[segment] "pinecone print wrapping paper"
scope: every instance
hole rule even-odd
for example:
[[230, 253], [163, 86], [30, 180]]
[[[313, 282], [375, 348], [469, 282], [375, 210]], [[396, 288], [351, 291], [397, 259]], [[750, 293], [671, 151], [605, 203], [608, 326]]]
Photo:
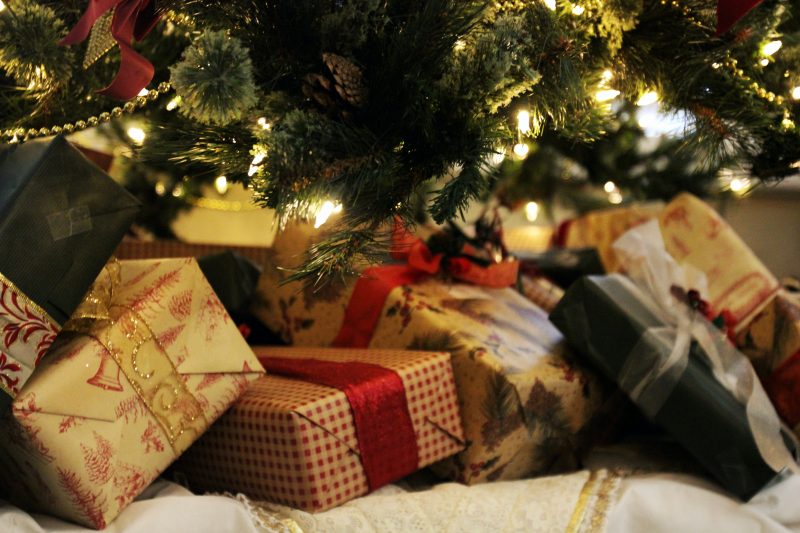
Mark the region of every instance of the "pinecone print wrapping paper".
[[95, 324], [87, 334], [62, 334], [41, 366], [22, 389], [12, 408], [0, 418], [0, 463], [8, 498], [27, 509], [55, 515], [94, 528], [102, 529], [242, 394], [248, 382], [262, 375], [263, 369], [206, 281], [194, 259], [125, 261], [120, 263], [121, 283], [111, 299], [110, 322]]
[[[598, 413], [607, 401], [605, 390], [596, 378], [569, 358], [561, 334], [548, 322], [547, 313], [512, 289], [489, 289], [432, 278], [419, 284], [394, 288], [386, 300], [369, 348], [445, 351], [452, 353], [453, 367], [467, 446], [465, 451], [433, 466], [440, 475], [467, 483], [519, 478], [574, 467], [577, 451], [601, 419]], [[354, 283], [325, 286], [322, 290], [304, 289], [296, 284], [278, 285], [287, 273], [275, 267], [296, 265], [315, 234], [310, 225], [292, 225], [287, 228], [272, 250], [274, 257], [265, 267], [259, 283], [259, 301], [255, 314], [289, 343], [299, 346], [328, 346], [338, 334]]]

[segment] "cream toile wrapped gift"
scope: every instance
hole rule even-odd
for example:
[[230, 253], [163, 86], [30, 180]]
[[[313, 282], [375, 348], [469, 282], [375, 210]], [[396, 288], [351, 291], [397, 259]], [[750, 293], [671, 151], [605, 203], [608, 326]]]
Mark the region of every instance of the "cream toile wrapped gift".
[[0, 420], [0, 461], [7, 498], [25, 508], [62, 517], [93, 528], [104, 528], [243, 393], [248, 383], [262, 375], [264, 371], [203, 276], [194, 259], [110, 262], [43, 362], [21, 390], [12, 407]]

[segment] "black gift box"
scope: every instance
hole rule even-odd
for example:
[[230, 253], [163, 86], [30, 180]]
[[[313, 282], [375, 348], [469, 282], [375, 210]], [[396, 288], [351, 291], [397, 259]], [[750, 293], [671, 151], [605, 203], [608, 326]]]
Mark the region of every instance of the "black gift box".
[[599, 254], [595, 248], [587, 248], [563, 249], [558, 248], [540, 252], [520, 252], [514, 254], [522, 263], [523, 269], [545, 276], [564, 290], [581, 277], [587, 275], [596, 275], [605, 273]]
[[[697, 343], [693, 341], [687, 366], [672, 389], [665, 391], [665, 400], [656, 412], [648, 413], [652, 420], [665, 429], [683, 446], [727, 489], [743, 499], [748, 499], [775, 478], [776, 474], [762, 458], [752, 434], [745, 408], [714, 376], [703, 352]], [[590, 276], [581, 279], [572, 285], [550, 317], [574, 348], [609, 378], [619, 383], [632, 366], [628, 360], [637, 344], [648, 346], [646, 350], [637, 349], [636, 356], [643, 358], [634, 365], [641, 369], [659, 366], [671, 349], [654, 338], [643, 336], [648, 329], [665, 325], [618, 276]], [[784, 435], [787, 444], [791, 441]]]
[[134, 198], [61, 136], [53, 138], [0, 147], [0, 272], [31, 300], [40, 306], [59, 324], [63, 324], [78, 305], [126, 232], [139, 210], [139, 204]]

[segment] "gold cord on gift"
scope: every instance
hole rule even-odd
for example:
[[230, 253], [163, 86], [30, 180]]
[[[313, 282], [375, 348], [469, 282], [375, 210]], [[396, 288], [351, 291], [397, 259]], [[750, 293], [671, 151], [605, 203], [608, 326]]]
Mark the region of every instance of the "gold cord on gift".
[[11, 128], [3, 130], [0, 134], [0, 143], [12, 143], [25, 141], [37, 138], [60, 134], [70, 134], [88, 128], [94, 127], [98, 125], [120, 117], [124, 114], [130, 114], [145, 107], [148, 103], [156, 101], [160, 96], [170, 91], [171, 85], [167, 82], [161, 82], [156, 89], [151, 89], [147, 93], [130, 100], [123, 105], [115, 107], [109, 111], [101, 113], [97, 116], [91, 116], [85, 120], [79, 120], [73, 123], [69, 123], [59, 126], [26, 129], [22, 128]]

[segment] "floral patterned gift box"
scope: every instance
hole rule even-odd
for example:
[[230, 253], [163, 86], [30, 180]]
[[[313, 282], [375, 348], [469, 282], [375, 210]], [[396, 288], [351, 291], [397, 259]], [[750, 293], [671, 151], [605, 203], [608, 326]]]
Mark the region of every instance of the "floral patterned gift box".
[[94, 528], [102, 529], [239, 397], [248, 383], [263, 374], [263, 370], [206, 281], [194, 259], [110, 262], [45, 359], [0, 420], [0, 461], [7, 498], [29, 509], [55, 515]]
[[[310, 225], [288, 226], [273, 248], [274, 261], [266, 265], [261, 278], [256, 313], [271, 329], [281, 332], [285, 340], [299, 346], [353, 346], [373, 348], [447, 351], [453, 355], [453, 367], [467, 446], [462, 453], [434, 465], [434, 470], [443, 476], [467, 483], [524, 477], [574, 465], [576, 454], [607, 398], [599, 381], [569, 358], [561, 334], [548, 321], [546, 312], [512, 289], [481, 287], [425, 275], [398, 286], [383, 285], [381, 270], [371, 269], [356, 282], [304, 290], [295, 284], [279, 285], [286, 273], [275, 266], [293, 266], [316, 235]], [[351, 303], [363, 301], [369, 295], [372, 325], [364, 326], [348, 308]], [[358, 283], [377, 283], [376, 289], [386, 294], [385, 300], [375, 299], [372, 289], [359, 290]], [[394, 265], [379, 268], [399, 268]]]

